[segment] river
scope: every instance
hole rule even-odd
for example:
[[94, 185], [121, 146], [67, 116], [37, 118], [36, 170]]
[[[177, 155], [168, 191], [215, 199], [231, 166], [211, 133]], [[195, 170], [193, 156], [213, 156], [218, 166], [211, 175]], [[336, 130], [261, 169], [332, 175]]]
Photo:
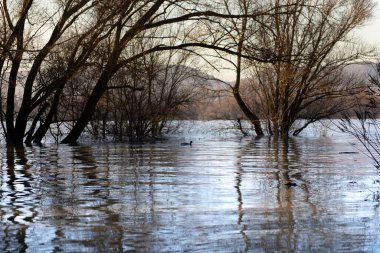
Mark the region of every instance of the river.
[[[33, 146], [17, 151], [1, 146], [0, 183], [0, 252], [249, 252], [380, 252], [380, 175], [370, 159], [359, 150], [359, 144], [351, 137], [326, 130], [310, 131], [302, 136], [289, 139], [287, 143], [266, 137], [259, 139], [244, 137], [223, 128], [223, 122], [210, 123], [196, 122], [192, 127], [186, 126], [166, 140], [140, 144], [92, 142], [74, 146], [47, 143], [41, 146]], [[193, 146], [180, 146], [181, 141], [193, 141]]]

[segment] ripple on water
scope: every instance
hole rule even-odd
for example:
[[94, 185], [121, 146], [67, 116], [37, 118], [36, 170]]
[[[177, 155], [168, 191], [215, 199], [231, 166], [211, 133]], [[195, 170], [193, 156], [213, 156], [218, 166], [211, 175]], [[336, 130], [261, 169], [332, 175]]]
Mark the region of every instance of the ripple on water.
[[9, 153], [1, 155], [0, 251], [53, 252], [57, 251], [76, 252], [112, 251], [117, 252], [248, 252], [266, 252], [376, 251], [380, 246], [380, 219], [377, 212], [379, 204], [371, 194], [379, 190], [380, 184], [375, 182], [379, 177], [370, 160], [361, 153], [347, 154], [340, 151], [348, 152], [356, 149], [339, 138], [292, 138], [286, 143], [264, 138], [256, 140], [232, 138], [199, 139], [190, 147], [181, 147], [175, 139], [160, 143], [138, 144], [104, 144], [96, 145], [29, 147], [22, 152]]

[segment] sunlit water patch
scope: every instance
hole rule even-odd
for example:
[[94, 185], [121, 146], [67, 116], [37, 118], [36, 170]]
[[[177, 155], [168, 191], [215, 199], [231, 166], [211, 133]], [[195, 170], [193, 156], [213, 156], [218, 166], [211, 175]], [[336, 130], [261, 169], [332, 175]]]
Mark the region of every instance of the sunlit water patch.
[[[379, 174], [368, 158], [349, 143], [354, 142], [344, 135], [325, 137], [305, 137], [291, 138], [287, 143], [267, 138], [258, 139], [240, 138], [237, 134], [223, 135], [194, 133], [197, 125], [186, 133], [170, 138], [166, 141], [141, 144], [100, 144], [71, 146], [61, 145], [32, 146], [16, 152], [3, 146], [1, 154], [0, 252], [270, 252], [377, 252], [380, 247], [380, 230], [379, 201], [376, 194], [380, 189]], [[180, 146], [183, 139], [195, 141], [192, 146]]]

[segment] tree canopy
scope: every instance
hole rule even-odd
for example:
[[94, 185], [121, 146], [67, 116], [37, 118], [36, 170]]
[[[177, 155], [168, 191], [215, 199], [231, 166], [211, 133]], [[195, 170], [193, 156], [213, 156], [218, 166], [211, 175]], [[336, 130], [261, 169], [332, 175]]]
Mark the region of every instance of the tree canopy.
[[[317, 97], [316, 91], [323, 87], [316, 85], [330, 77], [331, 69], [337, 69], [342, 63], [359, 58], [360, 53], [353, 51], [349, 54], [338, 54], [350, 31], [363, 23], [371, 14], [373, 2], [369, 0], [351, 1], [313, 1], [299, 0], [281, 1], [217, 0], [205, 2], [190, 0], [123, 1], [63, 0], [48, 1], [38, 0], [2, 0], [0, 4], [1, 13], [0, 31], [1, 109], [1, 120], [6, 141], [11, 145], [20, 145], [24, 142], [41, 142], [54, 120], [67, 120], [72, 123], [61, 142], [74, 143], [92, 119], [103, 97], [116, 87], [130, 95], [147, 87], [139, 87], [129, 84], [133, 78], [127, 78], [125, 83], [113, 85], [121, 74], [132, 77], [133, 71], [139, 71], [148, 75], [153, 73], [140, 71], [132, 66], [138, 65], [146, 66], [147, 56], [159, 53], [179, 56], [181, 51], [189, 53], [196, 59], [214, 67], [215, 57], [234, 64], [237, 68], [237, 80], [232, 89], [240, 107], [260, 132], [259, 118], [244, 99], [239, 86], [241, 69], [247, 64], [255, 70], [254, 78], [270, 90], [270, 100], [265, 101], [271, 110], [279, 112], [270, 119], [274, 126], [281, 125], [282, 132], [286, 132], [289, 126], [299, 116], [299, 112], [310, 100], [310, 96]], [[63, 105], [72, 106], [69, 101], [82, 105], [73, 113], [59, 118], [59, 107]], [[184, 68], [168, 68], [180, 72]], [[85, 73], [92, 73], [90, 78], [85, 78]], [[265, 94], [255, 90], [256, 95]], [[185, 63], [178, 59], [177, 64]]]

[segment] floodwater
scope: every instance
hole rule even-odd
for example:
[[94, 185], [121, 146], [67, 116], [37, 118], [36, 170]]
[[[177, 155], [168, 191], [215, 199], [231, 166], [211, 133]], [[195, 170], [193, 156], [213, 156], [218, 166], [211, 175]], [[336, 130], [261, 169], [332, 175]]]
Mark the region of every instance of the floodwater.
[[193, 139], [193, 146], [181, 146], [181, 138], [173, 137], [166, 141], [141, 144], [86, 144], [74, 146], [48, 144], [30, 147], [17, 151], [1, 146], [0, 183], [0, 252], [270, 252], [380, 252], [380, 176], [370, 159], [358, 151], [354, 141], [343, 135], [322, 137], [302, 137], [292, 138], [286, 143], [269, 138], [255, 139], [219, 135], [206, 136], [186, 136], [187, 140]]

